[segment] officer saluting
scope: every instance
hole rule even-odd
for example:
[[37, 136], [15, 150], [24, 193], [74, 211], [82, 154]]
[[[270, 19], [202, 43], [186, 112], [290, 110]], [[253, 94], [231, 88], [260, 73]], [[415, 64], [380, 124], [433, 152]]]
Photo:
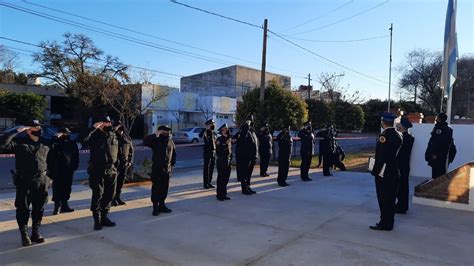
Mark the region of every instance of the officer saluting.
[[168, 194], [169, 184], [169, 180], [171, 176], [173, 168], [176, 162], [176, 150], [175, 145], [170, 136], [172, 130], [167, 126], [163, 125], [158, 127], [157, 133], [148, 136], [144, 139], [143, 144], [151, 148], [153, 153], [152, 158], [153, 163], [151, 177], [152, 181], [151, 196], [151, 200], [153, 204], [153, 216], [158, 216], [160, 212], [163, 213], [170, 213], [172, 210], [166, 207], [165, 202]]
[[[17, 223], [21, 234], [22, 246], [30, 246], [32, 242], [41, 243], [45, 241], [39, 231], [44, 211], [44, 207], [48, 200], [48, 191], [49, 179], [47, 175], [47, 166], [51, 159], [49, 156], [49, 143], [42, 139], [42, 126], [38, 120], [34, 120], [21, 127], [19, 127], [16, 132], [6, 136], [1, 142], [0, 147], [3, 152], [15, 154], [16, 173], [12, 171], [13, 175], [14, 183], [16, 187], [16, 195], [15, 202]], [[28, 222], [30, 215], [29, 207], [31, 203], [32, 209], [31, 215], [32, 221], [32, 230], [31, 239], [28, 233]], [[22, 132], [26, 132], [26, 137], [22, 138], [14, 138]]]
[[278, 153], [278, 174], [277, 181], [279, 186], [285, 187], [290, 185], [286, 182], [288, 174], [291, 157], [293, 142], [292, 137], [290, 134], [290, 127], [284, 127], [277, 137], [278, 145], [279, 148]]
[[273, 146], [273, 137], [269, 130], [269, 126], [270, 125], [266, 124], [260, 129], [260, 131], [258, 135], [259, 149], [260, 161], [260, 176], [263, 177], [268, 177], [269, 175], [267, 172], [270, 159], [271, 159]]
[[57, 215], [59, 211], [63, 213], [71, 212], [75, 211], [68, 206], [68, 201], [70, 197], [74, 173], [77, 169], [79, 164], [79, 151], [76, 142], [70, 139], [70, 135], [71, 131], [67, 128], [62, 128], [56, 135], [53, 142], [50, 153], [52, 158], [54, 158], [49, 165], [50, 177], [53, 181], [53, 194], [54, 208], [53, 215]]
[[94, 220], [94, 230], [101, 230], [103, 226], [111, 227], [117, 225], [109, 219], [108, 215], [115, 192], [116, 184], [118, 161], [118, 140], [116, 135], [113, 130], [112, 121], [107, 115], [96, 120], [93, 126], [94, 128], [83, 141], [90, 147], [90, 157], [88, 169], [89, 179], [89, 185], [92, 190], [91, 209]]
[[301, 146], [300, 151], [301, 157], [300, 176], [302, 181], [309, 181], [313, 180], [309, 178], [309, 170], [311, 165], [312, 159], [314, 152], [314, 135], [312, 131], [311, 121], [305, 122], [305, 127], [299, 131], [298, 136], [301, 141]]
[[231, 171], [232, 149], [231, 137], [228, 126], [225, 122], [218, 130], [220, 132], [221, 136], [217, 138], [216, 144], [217, 152], [216, 150], [217, 158], [217, 168], [218, 172], [217, 183], [217, 194], [216, 196], [219, 201], [230, 200], [231, 198], [227, 196], [227, 185], [230, 177]]
[[121, 199], [122, 188], [125, 182], [126, 177], [131, 169], [132, 167], [134, 151], [132, 140], [125, 129], [124, 125], [119, 120], [115, 126], [115, 132], [117, 135], [119, 141], [118, 158], [118, 170], [116, 190], [114, 199], [112, 202], [113, 206], [123, 205], [127, 204]]
[[237, 174], [237, 179], [241, 182], [242, 194], [247, 195], [257, 194], [250, 187], [251, 178], [255, 163], [258, 158], [258, 142], [257, 137], [251, 125], [253, 121], [253, 116], [251, 116], [246, 119], [245, 123], [241, 126], [240, 130], [232, 138], [232, 142], [236, 144], [236, 152]]
[[453, 135], [453, 131], [446, 121], [447, 121], [447, 115], [444, 113], [439, 113], [436, 119], [436, 123], [431, 133], [431, 137], [429, 141], [428, 146], [425, 153], [425, 159], [432, 168], [432, 178], [434, 179], [446, 173], [447, 171], [447, 165], [453, 161], [456, 153], [456, 148], [454, 144]]
[[408, 210], [409, 200], [409, 185], [410, 163], [410, 157], [415, 138], [409, 133], [408, 129], [412, 127], [412, 123], [406, 118], [402, 118], [398, 130], [403, 134], [403, 140], [402, 145], [398, 154], [398, 160], [400, 175], [398, 186], [397, 197], [397, 203], [395, 207], [395, 213], [405, 214]]
[[203, 189], [215, 188], [211, 183], [215, 164], [216, 140], [217, 136], [215, 132], [214, 133], [215, 127], [215, 122], [212, 118], [205, 123], [207, 128], [200, 132], [199, 137], [203, 139], [204, 143], [203, 150], [204, 163], [203, 168]]
[[379, 137], [376, 145], [375, 162], [371, 173], [375, 178], [375, 182], [378, 202], [381, 214], [380, 217], [380, 222], [370, 228], [374, 230], [381, 230], [392, 231], [394, 223], [395, 202], [398, 180], [399, 179], [397, 155], [402, 144], [402, 138], [401, 134], [397, 132], [393, 126], [396, 115], [387, 112], [382, 113], [381, 124], [383, 130]]

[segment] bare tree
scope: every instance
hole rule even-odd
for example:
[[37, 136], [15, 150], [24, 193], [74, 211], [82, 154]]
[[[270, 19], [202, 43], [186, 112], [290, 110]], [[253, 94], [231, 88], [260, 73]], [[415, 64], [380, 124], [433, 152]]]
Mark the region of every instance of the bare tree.
[[198, 106], [197, 104], [198, 110], [202, 112], [204, 116], [206, 121], [212, 118], [217, 111], [218, 109], [218, 107], [213, 105], [213, 100], [212, 96], [200, 96], [198, 99]]
[[340, 100], [348, 102], [352, 104], [359, 104], [365, 101], [365, 98], [360, 91], [356, 90], [357, 91], [350, 92], [350, 85], [345, 86], [341, 85], [342, 79], [345, 75], [344, 73], [328, 73], [323, 72], [319, 76], [318, 80], [321, 85], [320, 93], [321, 97], [326, 90], [328, 100], [331, 102], [339, 101]]
[[181, 118], [182, 111], [184, 110], [185, 104], [185, 95], [179, 92], [175, 92], [177, 93], [170, 95], [170, 97], [172, 97], [167, 103], [168, 110], [171, 111], [172, 116], [174, 117], [177, 122], [178, 126], [178, 130], [179, 129]]
[[155, 76], [155, 75], [152, 71], [145, 69], [139, 69], [138, 71], [134, 72], [134, 74], [132, 78], [132, 83], [137, 84], [152, 84], [152, 81]]
[[19, 66], [20, 62], [19, 58], [18, 53], [0, 44], [0, 66], [2, 71], [12, 71]]

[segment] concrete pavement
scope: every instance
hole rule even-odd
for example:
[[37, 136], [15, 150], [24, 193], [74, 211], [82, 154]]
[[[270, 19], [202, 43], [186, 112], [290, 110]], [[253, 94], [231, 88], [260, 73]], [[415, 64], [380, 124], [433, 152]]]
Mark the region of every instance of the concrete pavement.
[[[257, 265], [474, 265], [474, 213], [416, 205], [411, 205], [408, 215], [397, 216], [395, 228], [393, 232], [378, 232], [369, 230], [368, 226], [377, 222], [379, 214], [375, 196], [373, 178], [365, 173], [338, 172], [332, 177], [323, 177], [319, 171], [311, 173], [314, 182], [302, 183], [295, 168], [290, 174], [290, 187], [281, 188], [276, 185], [275, 178], [276, 167], [271, 167], [272, 176], [268, 178], [254, 178], [253, 186], [258, 194], [251, 196], [241, 195], [233, 172], [230, 187], [232, 201], [218, 202], [213, 191], [201, 189], [201, 170], [195, 170], [179, 173], [173, 178], [168, 206], [173, 209], [173, 213], [152, 217], [149, 199], [149, 184], [125, 188], [124, 196], [128, 201], [126, 206], [113, 208], [111, 218], [119, 224], [115, 227], [93, 232], [89, 209], [90, 190], [85, 186], [75, 185], [71, 205], [79, 210], [73, 213], [50, 216], [51, 204], [44, 219], [43, 234], [47, 239], [46, 243], [25, 248], [20, 246], [18, 229], [14, 220], [13, 192], [0, 193], [0, 265], [11, 264], [39, 264], [140, 265], [240, 265], [244, 264]], [[419, 183], [421, 179], [413, 179], [412, 184]]]

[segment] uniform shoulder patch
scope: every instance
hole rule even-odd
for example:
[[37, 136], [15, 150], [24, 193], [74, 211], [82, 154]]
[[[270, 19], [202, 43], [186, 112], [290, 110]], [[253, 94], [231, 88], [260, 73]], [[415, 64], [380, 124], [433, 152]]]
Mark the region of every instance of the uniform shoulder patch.
[[380, 136], [379, 139], [380, 144], [381, 143], [385, 143], [386, 141], [386, 140], [385, 136]]
[[436, 135], [437, 133], [438, 135], [442, 133], [442, 130], [441, 129], [437, 129], [436, 131]]

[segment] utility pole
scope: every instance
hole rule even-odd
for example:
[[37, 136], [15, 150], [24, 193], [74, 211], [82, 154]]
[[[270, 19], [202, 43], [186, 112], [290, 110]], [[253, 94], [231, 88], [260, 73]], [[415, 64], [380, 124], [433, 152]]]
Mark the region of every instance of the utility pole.
[[390, 32], [390, 53], [389, 70], [389, 83], [388, 100], [388, 104], [387, 111], [390, 112], [390, 108], [391, 92], [391, 77], [392, 59], [392, 41], [393, 27], [393, 23], [391, 23], [391, 27], [389, 28]]
[[305, 79], [308, 79], [308, 89], [307, 87], [308, 91], [308, 100], [312, 99], [311, 98], [311, 79], [312, 81], [311, 76], [311, 74], [309, 73], [307, 78]]
[[261, 80], [260, 93], [260, 103], [263, 107], [264, 98], [265, 94], [265, 84], [266, 64], [266, 55], [267, 41], [268, 21], [267, 19], [264, 19], [263, 41], [262, 58]]

